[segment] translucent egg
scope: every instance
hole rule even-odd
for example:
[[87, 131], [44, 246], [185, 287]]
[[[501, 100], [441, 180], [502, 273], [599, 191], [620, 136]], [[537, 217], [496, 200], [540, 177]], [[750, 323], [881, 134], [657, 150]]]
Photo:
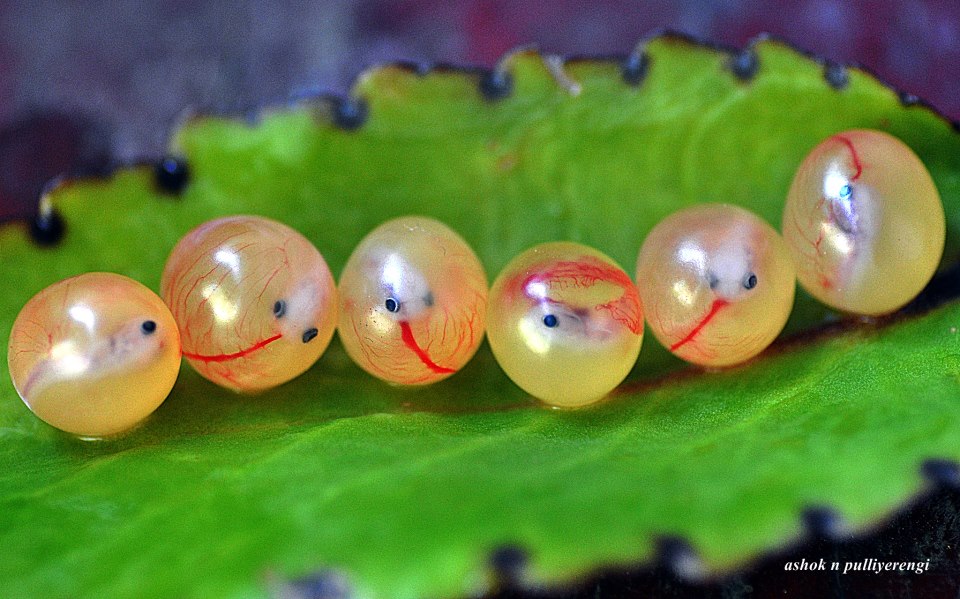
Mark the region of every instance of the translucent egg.
[[328, 346], [335, 328], [337, 305], [335, 282], [323, 257], [307, 239], [286, 225], [257, 216], [233, 216], [204, 223], [191, 231], [177, 243], [166, 263], [161, 280], [162, 294], [179, 326], [184, 356], [197, 372], [214, 383], [241, 392], [252, 392], [271, 388], [295, 378], [313, 365]]
[[643, 310], [637, 290], [627, 274], [608, 257], [597, 250], [572, 242], [553, 242], [536, 246], [515, 257], [503, 270], [492, 286], [488, 322], [488, 339], [498, 363], [515, 383], [534, 397], [554, 406], [573, 407], [587, 405], [604, 397], [624, 379], [637, 360], [643, 338]]
[[656, 225], [644, 241], [638, 258], [637, 283], [647, 314], [647, 322], [656, 338], [675, 355], [689, 362], [716, 367], [737, 364], [757, 355], [771, 343], [782, 330], [792, 309], [796, 282], [794, 267], [784, 242], [772, 227], [747, 210], [725, 204], [705, 204], [676, 212]]
[[131, 429], [153, 412], [165, 399], [176, 381], [181, 360], [179, 335], [172, 315], [158, 296], [140, 283], [120, 275], [105, 273], [88, 273], [61, 281], [41, 291], [24, 306], [13, 325], [8, 348], [8, 364], [14, 386], [25, 403], [40, 419], [57, 428], [84, 437], [104, 437]]
[[854, 314], [877, 315], [893, 312], [915, 298], [932, 277], [942, 257], [945, 239], [945, 216], [938, 192], [922, 162], [903, 142], [883, 132], [867, 130], [851, 130], [831, 136], [814, 148], [800, 165], [789, 191], [783, 217], [782, 230], [796, 265], [799, 282], [810, 294], [831, 307]]
[[447, 378], [465, 365], [475, 353], [484, 336], [488, 287], [484, 269], [473, 251], [459, 235], [437, 220], [420, 217], [405, 217], [386, 222], [368, 234], [355, 249], [344, 268], [339, 284], [340, 302], [339, 335], [350, 357], [367, 372], [387, 382], [404, 385], [424, 385]]

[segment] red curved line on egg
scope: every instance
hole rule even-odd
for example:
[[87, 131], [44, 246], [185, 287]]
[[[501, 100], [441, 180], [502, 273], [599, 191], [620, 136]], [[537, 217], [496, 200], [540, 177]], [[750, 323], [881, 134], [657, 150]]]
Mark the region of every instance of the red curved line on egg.
[[835, 138], [847, 147], [851, 155], [856, 172], [851, 178], [851, 182], [854, 182], [858, 180], [862, 174], [863, 166], [857, 153], [853, 143], [849, 138], [840, 135], [836, 135]]
[[228, 354], [205, 355], [201, 354], [197, 354], [185, 351], [182, 352], [183, 356], [187, 358], [204, 362], [224, 362], [244, 357], [263, 348], [282, 337], [280, 333], [268, 338], [257, 343], [252, 346], [234, 353]]
[[434, 372], [441, 374], [453, 373], [457, 370], [437, 365], [429, 356], [424, 349], [419, 346], [414, 337], [409, 322], [405, 321], [399, 321], [401, 332], [401, 338], [405, 345], [415, 353], [424, 365]]
[[710, 310], [702, 320], [682, 339], [670, 346], [670, 351], [675, 351], [695, 338], [700, 332], [716, 315], [723, 307], [729, 305], [728, 301], [721, 299], [715, 299], [712, 304]]
[[[545, 269], [507, 283], [507, 288], [514, 294], [518, 290], [531, 300], [542, 301], [546, 298], [532, 296], [528, 290], [531, 283], [542, 282], [550, 286], [556, 284], [562, 285], [566, 283], [579, 287], [588, 288], [601, 281], [620, 287], [623, 291], [620, 296], [608, 302], [596, 305], [594, 309], [608, 311], [613, 319], [624, 325], [632, 332], [638, 335], [642, 333], [642, 311], [637, 290], [627, 274], [618, 268], [611, 266], [592, 256], [582, 256], [575, 260], [559, 261]], [[561, 301], [556, 303], [564, 305]]]

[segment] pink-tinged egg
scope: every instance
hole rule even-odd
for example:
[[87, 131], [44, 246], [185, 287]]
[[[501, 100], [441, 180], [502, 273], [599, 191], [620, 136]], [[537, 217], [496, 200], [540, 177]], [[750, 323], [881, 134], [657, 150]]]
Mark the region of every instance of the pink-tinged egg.
[[168, 258], [161, 280], [162, 295], [180, 328], [184, 357], [198, 373], [217, 384], [241, 392], [254, 392], [274, 387], [295, 378], [313, 365], [326, 350], [336, 325], [337, 299], [335, 283], [326, 262], [314, 246], [298, 232], [276, 221], [256, 216], [233, 216], [207, 222], [195, 228], [179, 241]]
[[706, 366], [729, 366], [750, 359], [768, 346], [782, 330], [792, 309], [796, 283], [795, 270], [784, 242], [771, 226], [746, 209], [724, 204], [704, 204], [676, 212], [657, 224], [644, 241], [638, 257], [636, 277], [640, 294], [646, 308], [647, 322], [655, 337], [674, 354], [686, 361]]
[[340, 303], [339, 335], [350, 357], [367, 372], [387, 382], [403, 385], [424, 385], [447, 378], [462, 368], [474, 355], [484, 336], [488, 288], [484, 269], [475, 254], [463, 239], [445, 225], [435, 220], [421, 217], [405, 217], [386, 222], [369, 233], [356, 248], [346, 264], [339, 283]]

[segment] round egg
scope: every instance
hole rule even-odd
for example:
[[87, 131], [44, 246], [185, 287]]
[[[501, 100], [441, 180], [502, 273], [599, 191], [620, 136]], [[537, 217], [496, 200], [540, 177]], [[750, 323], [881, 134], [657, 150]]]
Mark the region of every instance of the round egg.
[[643, 308], [636, 289], [629, 277], [617, 264], [601, 252], [574, 242], [552, 242], [530, 248], [509, 262], [492, 285], [488, 321], [488, 339], [497, 361], [509, 377], [520, 387], [543, 402], [559, 407], [579, 407], [602, 399], [625, 378], [637, 360], [643, 337]]
[[817, 145], [801, 163], [789, 191], [783, 216], [782, 231], [795, 263], [800, 284], [814, 297], [837, 310], [861, 315], [882, 315], [896, 310], [915, 298], [934, 275], [942, 256], [945, 240], [945, 216], [939, 194], [925, 166], [909, 147], [890, 134], [871, 130], [852, 130], [833, 135]]
[[643, 242], [638, 258], [636, 274], [638, 288], [646, 310], [647, 322], [655, 337], [675, 355], [691, 363], [715, 367], [737, 364], [757, 355], [771, 343], [783, 329], [792, 309], [796, 283], [794, 267], [784, 242], [771, 226], [747, 210], [726, 204], [705, 204], [678, 211], [658, 223]]
[[41, 419], [54, 427], [82, 437], [104, 437], [127, 431], [141, 422], [164, 401], [177, 379], [181, 360], [180, 338], [173, 316], [158, 296], [142, 284], [121, 275], [106, 273], [87, 273], [55, 283], [34, 296], [23, 308], [14, 323], [9, 340], [8, 363], [13, 384], [26, 405]]
[[335, 283], [326, 262], [314, 246], [298, 232], [278, 222], [258, 216], [232, 216], [207, 222], [190, 231], [176, 244], [167, 261], [161, 279], [162, 296], [178, 324], [182, 340], [184, 357], [198, 373], [217, 384], [239, 392], [256, 392], [274, 387], [297, 377], [313, 365], [327, 348], [336, 326], [337, 298]]
[[350, 357], [368, 373], [385, 381], [400, 385], [425, 385], [445, 379], [462, 368], [474, 355], [484, 336], [488, 289], [485, 271], [473, 251], [461, 237], [444, 224], [430, 218], [410, 216], [388, 221], [370, 232], [355, 249], [345, 266], [339, 282], [340, 302], [339, 335]]

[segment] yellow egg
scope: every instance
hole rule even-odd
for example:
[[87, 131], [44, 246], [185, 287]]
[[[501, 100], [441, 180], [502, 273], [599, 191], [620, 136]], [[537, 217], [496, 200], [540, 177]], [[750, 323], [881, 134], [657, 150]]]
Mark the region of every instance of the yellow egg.
[[656, 338], [675, 355], [689, 362], [714, 367], [737, 364], [755, 356], [768, 346], [782, 330], [792, 309], [796, 282], [794, 268], [784, 242], [772, 227], [747, 210], [724, 204], [705, 204], [676, 212], [659, 223], [646, 238], [639, 254], [636, 273], [637, 283], [647, 316], [647, 322]]
[[462, 368], [474, 355], [484, 336], [488, 290], [486, 275], [476, 255], [462, 238], [442, 223], [425, 217], [403, 217], [386, 222], [369, 233], [355, 249], [344, 268], [339, 284], [341, 308], [338, 328], [340, 337], [350, 357], [367, 372], [387, 382], [403, 385], [425, 385], [445, 379]]
[[565, 407], [579, 407], [602, 399], [623, 380], [637, 360], [643, 337], [643, 309], [636, 289], [628, 275], [606, 255], [594, 249], [572, 242], [554, 242], [535, 246], [516, 257], [503, 269], [492, 287], [488, 323], [488, 339], [497, 361], [510, 378], [528, 393], [548, 404]]
[[922, 162], [903, 142], [881, 131], [853, 130], [833, 135], [814, 148], [800, 165], [789, 191], [783, 217], [782, 230], [796, 265], [799, 282], [810, 294], [831, 307], [854, 314], [879, 315], [895, 311], [917, 296], [932, 277], [942, 257], [945, 239], [945, 216], [938, 192]]
[[8, 363], [13, 384], [24, 402], [40, 419], [57, 428], [84, 437], [103, 437], [126, 431], [141, 422], [164, 401], [176, 381], [181, 360], [179, 335], [172, 315], [158, 296], [135, 280], [111, 273], [88, 273], [51, 285], [32, 298], [19, 313], [11, 332], [8, 351]]

